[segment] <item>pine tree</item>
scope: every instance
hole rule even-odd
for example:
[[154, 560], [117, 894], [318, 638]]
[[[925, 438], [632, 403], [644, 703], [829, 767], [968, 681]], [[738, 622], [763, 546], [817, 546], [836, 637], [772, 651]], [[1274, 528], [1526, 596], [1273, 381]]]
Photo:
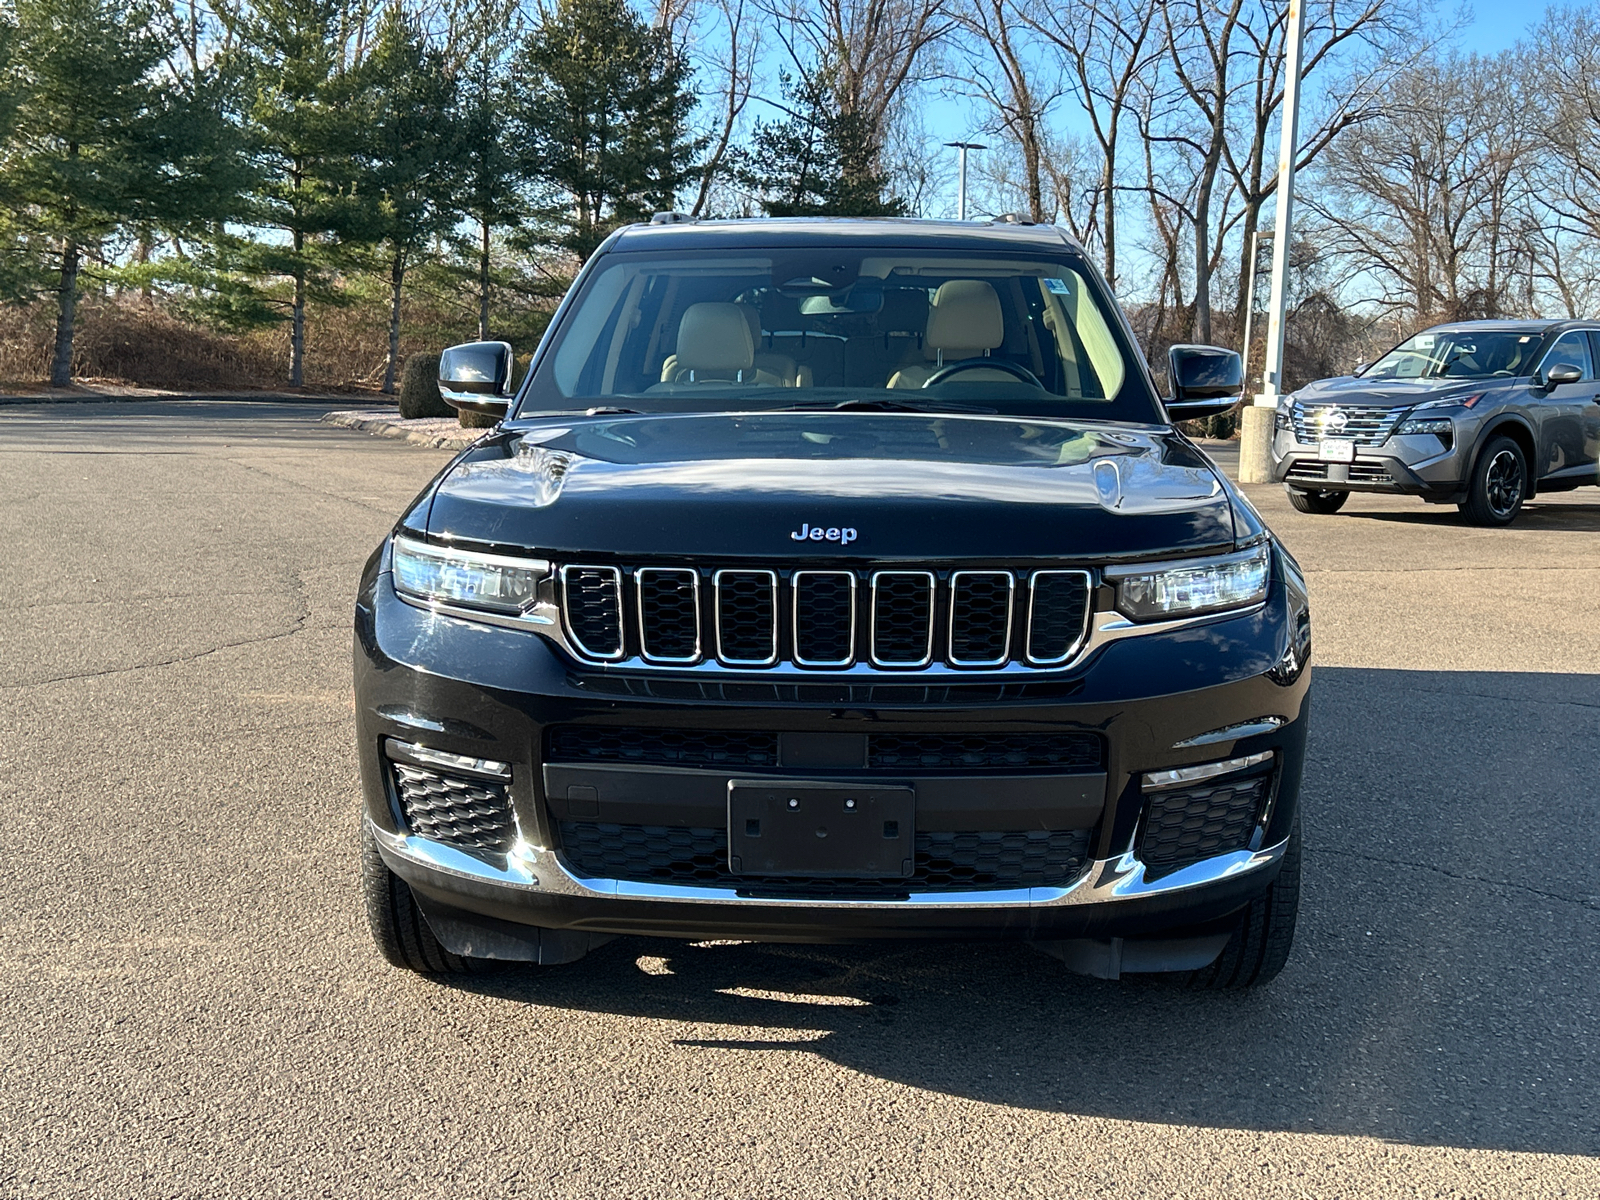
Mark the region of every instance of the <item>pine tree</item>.
[[554, 231], [553, 242], [582, 260], [590, 256], [613, 227], [672, 207], [678, 191], [694, 174], [693, 160], [701, 145], [687, 137], [686, 123], [695, 103], [688, 60], [666, 31], [648, 27], [625, 0], [557, 0], [531, 31], [517, 58], [517, 136], [529, 155], [528, 172], [547, 192], [535, 212]]
[[369, 209], [370, 223], [366, 232], [378, 240], [390, 283], [389, 338], [383, 392], [394, 392], [398, 356], [402, 293], [406, 272], [434, 241], [453, 227], [461, 211], [457, 196], [460, 174], [456, 160], [455, 87], [442, 54], [426, 44], [417, 20], [397, 7], [388, 8], [380, 22], [375, 42], [357, 72], [356, 85], [364, 107], [365, 142], [357, 189]]
[[790, 114], [784, 121], [758, 122], [749, 147], [736, 155], [733, 170], [734, 181], [751, 191], [766, 215], [777, 217], [842, 216], [853, 217], [904, 216], [908, 208], [899, 197], [887, 196], [889, 181], [878, 165], [880, 147], [874, 143], [866, 121], [859, 114], [840, 112], [825, 72], [812, 71], [796, 79], [787, 74], [781, 75], [782, 89]]
[[457, 159], [461, 174], [460, 202], [474, 228], [472, 236], [457, 239], [462, 255], [474, 262], [478, 301], [478, 339], [490, 338], [491, 247], [494, 231], [518, 225], [527, 214], [523, 157], [513, 145], [510, 126], [512, 105], [508, 58], [517, 41], [521, 9], [516, 0], [462, 0], [451, 12], [449, 45], [455, 56], [452, 64], [457, 94], [455, 133]]
[[154, 32], [153, 11], [140, 0], [15, 0], [15, 45], [6, 66], [3, 88], [12, 126], [0, 154], [0, 197], [11, 213], [17, 250], [30, 278], [20, 290], [36, 294], [49, 288], [57, 297], [57, 321], [50, 372], [51, 386], [65, 386], [70, 379], [76, 311], [85, 265], [105, 262], [104, 244], [117, 233], [137, 225], [184, 221], [187, 213], [214, 198], [201, 178], [207, 160], [230, 152], [216, 141], [214, 97], [182, 94], [161, 68], [167, 47]]
[[251, 198], [250, 226], [280, 231], [284, 238], [237, 243], [231, 264], [239, 273], [288, 279], [293, 287], [288, 307], [291, 330], [290, 386], [304, 384], [306, 303], [313, 298], [336, 304], [343, 298], [334, 285], [334, 271], [341, 263], [341, 240], [357, 243], [372, 236], [370, 213], [355, 194], [357, 164], [363, 137], [356, 82], [346, 65], [345, 38], [356, 23], [341, 0], [258, 0], [250, 7], [230, 16], [230, 31], [240, 46], [240, 61], [247, 91], [245, 115], [260, 183]]

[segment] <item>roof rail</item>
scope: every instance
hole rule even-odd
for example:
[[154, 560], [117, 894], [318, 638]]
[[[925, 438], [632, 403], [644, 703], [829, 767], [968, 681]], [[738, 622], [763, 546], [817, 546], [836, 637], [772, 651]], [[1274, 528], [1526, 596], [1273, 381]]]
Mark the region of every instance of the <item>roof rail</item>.
[[663, 225], [695, 222], [699, 219], [689, 214], [677, 211], [654, 213], [650, 219], [650, 225]]

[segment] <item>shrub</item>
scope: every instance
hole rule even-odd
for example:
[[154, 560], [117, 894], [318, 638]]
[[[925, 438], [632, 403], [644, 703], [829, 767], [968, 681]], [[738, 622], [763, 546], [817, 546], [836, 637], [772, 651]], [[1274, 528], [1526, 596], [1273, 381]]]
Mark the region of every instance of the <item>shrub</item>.
[[427, 417], [449, 417], [456, 411], [443, 400], [438, 387], [438, 372], [441, 355], [434, 353], [414, 353], [406, 357], [399, 399], [399, 411], [402, 418], [413, 419]]
[[500, 418], [491, 414], [461, 408], [458, 412], [460, 426], [467, 428], [491, 428], [499, 422]]

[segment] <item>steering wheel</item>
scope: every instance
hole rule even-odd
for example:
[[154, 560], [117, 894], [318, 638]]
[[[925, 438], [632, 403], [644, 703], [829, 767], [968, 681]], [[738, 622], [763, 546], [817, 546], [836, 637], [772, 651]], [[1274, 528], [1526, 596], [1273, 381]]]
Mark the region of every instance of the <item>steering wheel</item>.
[[927, 388], [943, 382], [960, 372], [979, 369], [996, 369], [1012, 375], [1018, 379], [1042, 390], [1046, 390], [1040, 380], [1028, 369], [1010, 361], [991, 358], [969, 358], [945, 365], [933, 373], [921, 387]]

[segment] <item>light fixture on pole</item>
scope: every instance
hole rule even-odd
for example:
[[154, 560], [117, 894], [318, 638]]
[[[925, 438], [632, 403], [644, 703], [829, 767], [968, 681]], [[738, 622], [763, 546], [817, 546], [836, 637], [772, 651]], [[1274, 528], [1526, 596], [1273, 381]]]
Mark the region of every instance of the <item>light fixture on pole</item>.
[[987, 145], [968, 142], [951, 142], [943, 144], [950, 148], [957, 148], [959, 153], [958, 220], [966, 221], [967, 216], [967, 154], [969, 150], [987, 150]]
[[1268, 327], [1262, 389], [1241, 414], [1240, 482], [1270, 483], [1274, 414], [1281, 393], [1288, 262], [1292, 231], [1295, 172], [1298, 141], [1304, 21], [1303, 0], [1290, 0], [1285, 31], [1285, 82], [1281, 113], [1281, 135], [1276, 194], [1276, 209]]

